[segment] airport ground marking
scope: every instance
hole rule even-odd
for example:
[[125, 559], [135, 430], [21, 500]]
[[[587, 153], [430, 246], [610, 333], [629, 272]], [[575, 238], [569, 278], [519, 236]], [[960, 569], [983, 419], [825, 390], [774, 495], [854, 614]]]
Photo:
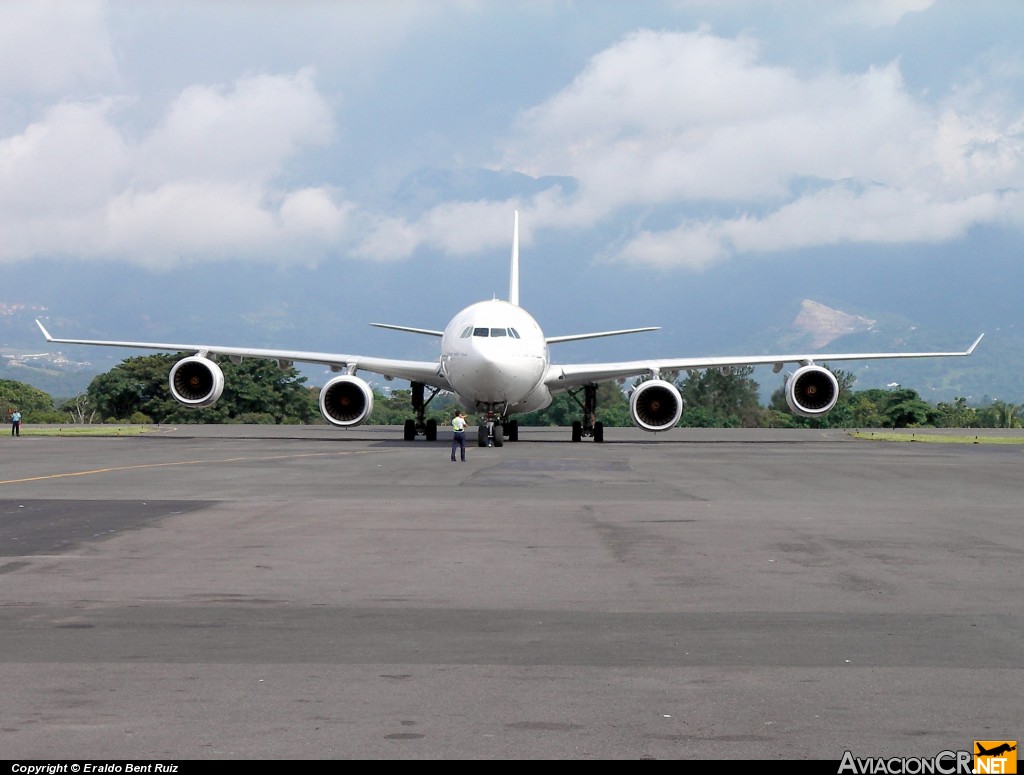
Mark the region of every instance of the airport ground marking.
[[850, 432], [851, 437], [861, 439], [879, 441], [969, 444], [993, 444], [1016, 445], [1024, 444], [1024, 436], [993, 436], [968, 434], [944, 434], [904, 432], [877, 432]]
[[81, 471], [50, 474], [0, 481], [0, 486], [4, 485], [101, 474], [121, 471], [163, 467], [205, 465], [252, 461], [262, 461], [336, 455], [362, 455], [381, 450], [355, 450], [353, 451], [342, 451], [299, 453], [287, 455], [278, 455], [254, 457], [245, 456], [213, 460], [194, 460], [139, 464], [100, 468]]

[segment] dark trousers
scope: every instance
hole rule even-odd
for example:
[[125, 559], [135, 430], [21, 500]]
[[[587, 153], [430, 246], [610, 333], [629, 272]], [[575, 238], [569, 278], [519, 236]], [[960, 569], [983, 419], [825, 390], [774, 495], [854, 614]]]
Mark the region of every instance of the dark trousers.
[[12, 422], [12, 436], [20, 436], [20, 421]]
[[456, 461], [456, 448], [460, 449], [461, 453], [461, 460], [465, 461], [465, 432], [453, 432], [452, 446], [451, 451], [451, 460]]

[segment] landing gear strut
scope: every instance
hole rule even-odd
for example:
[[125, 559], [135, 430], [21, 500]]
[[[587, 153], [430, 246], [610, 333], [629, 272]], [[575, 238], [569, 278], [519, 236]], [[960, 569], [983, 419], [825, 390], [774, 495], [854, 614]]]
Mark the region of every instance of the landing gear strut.
[[478, 447], [502, 447], [505, 441], [514, 442], [518, 441], [518, 420], [502, 420], [501, 415], [493, 411], [487, 411], [482, 421], [478, 427]]
[[574, 421], [572, 425], [572, 442], [579, 442], [585, 437], [592, 437], [594, 441], [600, 443], [604, 441], [604, 430], [603, 423], [595, 421], [596, 413], [596, 402], [597, 385], [592, 384], [582, 386], [583, 399], [582, 403], [578, 396], [580, 390], [568, 392], [569, 396], [580, 406], [583, 412], [583, 421]]
[[505, 439], [504, 428], [499, 416], [489, 410], [486, 414], [483, 420], [478, 427], [478, 447], [502, 447]]
[[415, 419], [406, 420], [404, 426], [404, 440], [413, 442], [418, 434], [423, 434], [428, 442], [437, 441], [437, 422], [433, 419], [425, 419], [426, 406], [440, 391], [439, 387], [432, 390], [429, 396], [424, 400], [425, 384], [417, 382], [411, 382], [411, 399], [412, 407], [416, 415]]

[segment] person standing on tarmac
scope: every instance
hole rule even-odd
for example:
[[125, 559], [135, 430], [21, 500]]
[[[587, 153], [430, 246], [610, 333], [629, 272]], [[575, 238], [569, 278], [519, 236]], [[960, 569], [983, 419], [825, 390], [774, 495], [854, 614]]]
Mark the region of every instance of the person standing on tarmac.
[[460, 410], [452, 421], [453, 435], [451, 453], [451, 461], [456, 462], [456, 449], [458, 448], [461, 453], [461, 461], [465, 463], [466, 457], [465, 433], [467, 425], [466, 413]]

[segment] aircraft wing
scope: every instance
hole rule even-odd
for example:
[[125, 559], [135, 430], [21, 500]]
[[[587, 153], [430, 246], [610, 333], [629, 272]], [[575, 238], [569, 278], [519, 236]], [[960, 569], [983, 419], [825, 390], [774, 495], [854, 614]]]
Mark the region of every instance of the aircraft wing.
[[223, 346], [217, 345], [95, 340], [60, 338], [53, 337], [38, 319], [37, 324], [47, 341], [53, 343], [129, 348], [173, 352], [187, 352], [195, 354], [227, 356], [231, 358], [258, 358], [272, 360], [289, 365], [295, 362], [318, 364], [330, 367], [332, 371], [361, 370], [377, 374], [389, 379], [395, 378], [418, 382], [448, 390], [450, 386], [446, 378], [441, 375], [439, 361], [415, 361], [346, 354]]
[[605, 337], [659, 330], [661, 327], [645, 327], [638, 328], [569, 335], [548, 337], [545, 341], [549, 344]]
[[802, 365], [825, 361], [866, 360], [970, 356], [985, 334], [981, 334], [965, 351], [954, 352], [858, 353], [833, 353], [700, 357], [669, 359], [657, 359], [602, 363], [578, 364], [551, 364], [544, 382], [549, 390], [556, 391], [573, 388], [586, 384], [645, 375], [712, 368], [772, 365], [777, 373], [787, 363]]
[[381, 328], [428, 335], [438, 337], [442, 337], [444, 332], [436, 330], [417, 328], [405, 326], [379, 323], [372, 323], [369, 325]]

